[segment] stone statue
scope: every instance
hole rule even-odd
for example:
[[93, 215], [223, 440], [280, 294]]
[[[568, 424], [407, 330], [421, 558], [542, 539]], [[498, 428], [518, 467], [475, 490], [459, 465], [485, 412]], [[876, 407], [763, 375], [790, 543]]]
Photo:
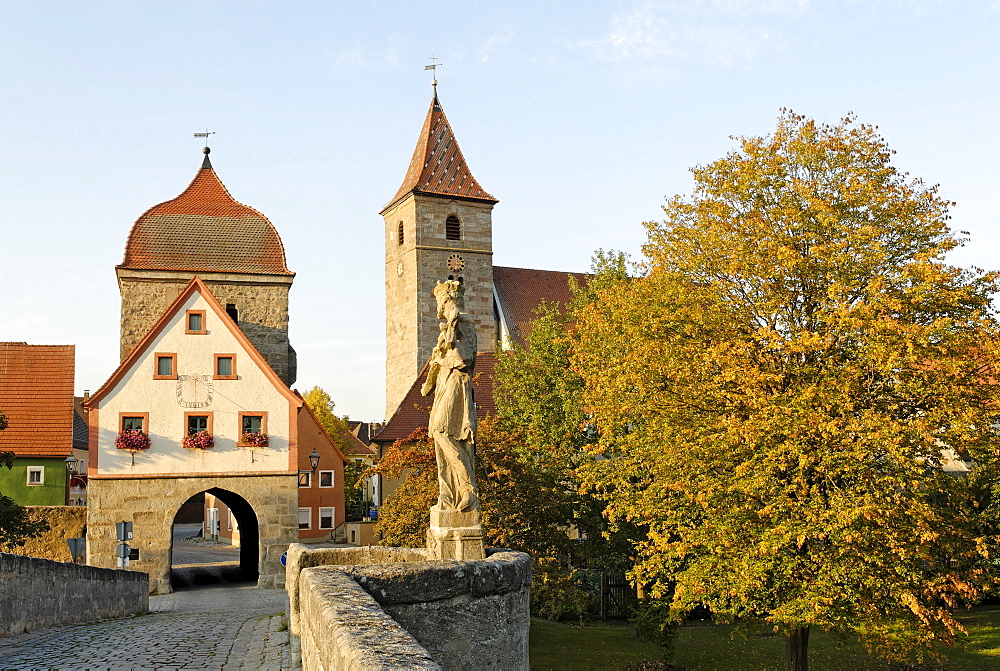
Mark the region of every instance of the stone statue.
[[474, 467], [476, 417], [471, 378], [474, 371], [477, 345], [476, 328], [471, 316], [461, 312], [464, 289], [458, 281], [449, 280], [438, 284], [434, 291], [437, 301], [441, 332], [431, 356], [427, 378], [422, 389], [423, 395], [434, 394], [428, 430], [434, 442], [440, 489], [438, 502], [434, 509], [444, 511], [472, 512], [479, 509]]
[[427, 429], [434, 442], [440, 492], [437, 504], [431, 508], [431, 527], [428, 533], [428, 548], [437, 558], [474, 559], [483, 557], [482, 534], [474, 463], [475, 451], [476, 412], [471, 381], [475, 365], [477, 346], [476, 326], [471, 316], [461, 311], [464, 306], [464, 288], [458, 279], [438, 283], [434, 291], [441, 331], [436, 345], [432, 351], [426, 380], [421, 390], [424, 395], [435, 393]]

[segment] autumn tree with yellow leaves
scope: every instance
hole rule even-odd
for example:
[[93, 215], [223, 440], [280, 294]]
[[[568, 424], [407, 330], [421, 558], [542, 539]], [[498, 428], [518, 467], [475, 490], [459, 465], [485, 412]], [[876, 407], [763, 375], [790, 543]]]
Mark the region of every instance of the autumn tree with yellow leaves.
[[809, 630], [814, 627], [857, 635], [874, 651], [887, 657], [921, 659], [938, 644], [953, 644], [961, 627], [951, 611], [977, 600], [994, 581], [989, 565], [999, 548], [988, 514], [964, 478], [943, 472], [941, 451], [945, 446], [981, 468], [994, 468], [1000, 443], [994, 421], [999, 383], [991, 370], [998, 328], [990, 302], [997, 275], [952, 267], [943, 257], [962, 242], [947, 226], [949, 204], [931, 187], [892, 166], [891, 151], [875, 129], [849, 115], [836, 125], [821, 124], [785, 110], [769, 136], [740, 138], [736, 149], [720, 160], [693, 169], [694, 193], [667, 201], [664, 222], [649, 223], [644, 276], [598, 290], [598, 299], [579, 311], [573, 362], [585, 382], [584, 399], [601, 438], [594, 450], [603, 457], [585, 466], [591, 485], [616, 492], [607, 509], [613, 519], [644, 525], [649, 535], [639, 543], [634, 577], [650, 594], [669, 599], [675, 619], [697, 606], [707, 606], [718, 620], [770, 625], [785, 635], [785, 669], [806, 669]]

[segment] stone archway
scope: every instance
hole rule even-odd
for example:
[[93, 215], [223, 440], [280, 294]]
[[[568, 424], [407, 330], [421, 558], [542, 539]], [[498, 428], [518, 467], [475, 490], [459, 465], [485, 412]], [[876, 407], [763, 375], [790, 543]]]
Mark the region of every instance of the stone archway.
[[150, 574], [150, 594], [166, 594], [172, 591], [170, 579], [173, 517], [184, 502], [199, 492], [211, 492], [230, 506], [243, 528], [256, 535], [257, 541], [241, 551], [241, 565], [245, 563], [248, 573], [256, 565], [258, 587], [271, 588], [284, 586], [284, 571], [279, 558], [290, 543], [298, 540], [297, 516], [298, 498], [297, 477], [293, 474], [274, 475], [218, 477], [157, 477], [135, 478], [96, 477], [91, 479], [89, 490], [87, 555], [89, 565], [114, 568], [117, 564], [115, 523], [122, 520], [133, 522], [133, 539], [128, 543], [139, 552], [139, 560], [131, 562], [128, 568]]
[[[260, 556], [259, 521], [252, 505], [238, 494], [218, 487], [194, 495], [175, 513], [174, 522], [175, 528], [183, 516], [192, 516], [197, 509], [201, 529], [206, 531], [209, 521], [203, 518], [207, 509], [204, 494], [209, 494], [228, 508], [236, 523], [235, 527], [238, 531], [237, 548], [222, 550], [225, 562], [238, 561], [238, 567], [234, 570], [231, 563], [219, 564], [219, 550], [203, 546], [200, 553], [208, 553], [207, 557], [203, 556], [204, 565], [180, 563], [182, 567], [178, 569], [178, 554], [189, 560], [198, 556], [198, 550], [186, 545], [178, 546], [178, 534], [172, 532], [171, 565], [171, 586], [174, 590], [194, 585], [256, 582], [260, 574], [259, 560]], [[189, 517], [187, 523], [195, 521]]]

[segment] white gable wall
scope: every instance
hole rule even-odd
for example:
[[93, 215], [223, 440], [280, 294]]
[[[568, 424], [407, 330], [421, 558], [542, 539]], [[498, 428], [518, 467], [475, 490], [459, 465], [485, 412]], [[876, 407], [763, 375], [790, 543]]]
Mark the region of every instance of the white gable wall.
[[[258, 366], [204, 298], [196, 290], [122, 377], [119, 383], [99, 402], [98, 475], [172, 475], [214, 473], [232, 474], [289, 471], [290, 403]], [[213, 393], [210, 404], [202, 408], [185, 407], [178, 403], [178, 380], [154, 380], [155, 353], [176, 353], [176, 371], [178, 375], [200, 374], [211, 380]], [[150, 448], [133, 456], [131, 452], [117, 449], [114, 444], [120, 430], [119, 413], [148, 413], [146, 430], [150, 438]], [[214, 448], [205, 450], [183, 448], [181, 442], [187, 430], [184, 412], [205, 412], [213, 415]], [[266, 412], [269, 444], [266, 448], [237, 447], [241, 428], [238, 414], [242, 412]], [[212, 380], [216, 353], [236, 353], [236, 380]], [[185, 334], [186, 310], [204, 310], [207, 335]]]

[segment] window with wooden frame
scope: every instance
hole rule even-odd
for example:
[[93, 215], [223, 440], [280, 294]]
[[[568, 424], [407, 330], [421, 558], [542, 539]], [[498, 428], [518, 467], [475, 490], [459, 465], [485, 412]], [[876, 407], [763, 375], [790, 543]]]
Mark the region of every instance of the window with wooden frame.
[[213, 434], [213, 413], [204, 411], [189, 411], [184, 413], [185, 429], [185, 435], [192, 435], [204, 431], [211, 435]]
[[144, 433], [148, 433], [148, 427], [149, 413], [131, 412], [119, 412], [119, 432], [134, 431], [140, 431]]
[[461, 240], [461, 220], [455, 215], [449, 215], [446, 220], [446, 239], [451, 240]]
[[27, 466], [27, 477], [26, 484], [29, 486], [39, 486], [44, 485], [44, 466]]
[[298, 471], [298, 488], [309, 488], [311, 485], [311, 471]]
[[214, 372], [213, 379], [218, 380], [234, 380], [238, 379], [236, 365], [236, 353], [222, 353], [214, 355]]
[[324, 488], [330, 488], [334, 486], [334, 471], [330, 470], [324, 471], [319, 471], [319, 487]]
[[307, 530], [311, 528], [311, 508], [298, 508], [298, 528]]
[[154, 355], [154, 369], [153, 380], [177, 380], [177, 357], [176, 353], [170, 353], [156, 352]]
[[319, 529], [334, 529], [335, 508], [331, 507], [319, 507]]
[[238, 445], [243, 446], [262, 447], [249, 440], [244, 440], [244, 436], [248, 434], [257, 434], [260, 436], [267, 436], [267, 411], [239, 411], [239, 437]]
[[207, 334], [206, 321], [206, 314], [205, 310], [187, 310], [185, 317], [185, 334], [196, 334], [200, 335]]

